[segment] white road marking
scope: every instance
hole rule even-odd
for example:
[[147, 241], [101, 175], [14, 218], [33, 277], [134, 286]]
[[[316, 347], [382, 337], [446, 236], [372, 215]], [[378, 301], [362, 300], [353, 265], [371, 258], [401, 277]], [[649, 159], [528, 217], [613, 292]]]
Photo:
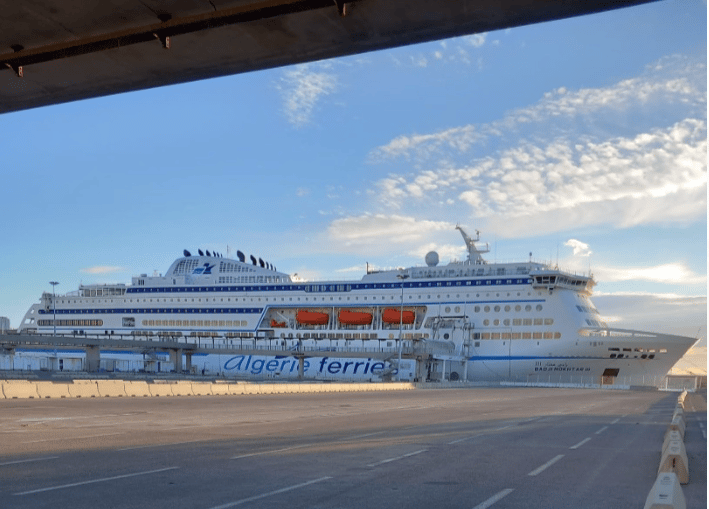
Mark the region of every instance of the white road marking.
[[90, 484], [138, 476], [143, 475], [147, 475], [176, 469], [179, 467], [168, 467], [168, 468], [139, 472], [104, 478], [85, 481], [63, 485], [27, 491], [13, 494], [19, 496], [43, 492], [68, 488]]
[[39, 461], [50, 460], [59, 458], [58, 456], [54, 456], [52, 457], [44, 457], [31, 459], [21, 460], [11, 461], [3, 463], [0, 463], [0, 466], [10, 465], [31, 462], [35, 462]]
[[465, 441], [476, 437], [480, 435], [474, 435], [465, 437], [458, 439], [448, 443], [448, 445], [451, 445]]
[[707, 437], [706, 432], [706, 430], [703, 423], [700, 421], [698, 421], [699, 426], [701, 430], [704, 439], [708, 438]]
[[569, 449], [577, 449], [587, 442], [591, 440], [591, 437], [588, 437], [583, 440], [575, 445], [570, 447]]
[[275, 453], [287, 451], [300, 448], [307, 447], [311, 446], [313, 444], [305, 444], [301, 445], [285, 448], [281, 449], [264, 451], [256, 453], [252, 453], [243, 455], [236, 456], [231, 458], [232, 460], [255, 456]]
[[180, 442], [169, 443], [163, 444], [152, 444], [140, 446], [130, 447], [118, 449], [115, 451], [126, 451], [145, 448], [154, 447], [159, 447], [179, 445], [192, 443], [206, 441], [203, 439], [198, 439], [200, 440], [195, 440]]
[[217, 506], [212, 507], [211, 509], [225, 509], [237, 506], [246, 503], [262, 499], [271, 496], [290, 491], [333, 478], [328, 476], [299, 484], [262, 494]]
[[398, 460], [415, 455], [428, 451], [426, 450], [421, 450], [410, 453], [397, 457], [391, 458], [377, 462], [377, 463], [367, 465], [368, 467], [372, 467], [387, 463]]
[[611, 424], [615, 424], [619, 422], [620, 420], [620, 418], [616, 418], [615, 420], [610, 423]]
[[608, 429], [608, 426], [605, 426], [603, 427], [594, 433], [596, 434], [600, 434], [607, 429]]
[[563, 455], [558, 455], [549, 461], [539, 467], [528, 474], [528, 476], [535, 476], [542, 472], [555, 463], [565, 456], [562, 454]]
[[378, 432], [373, 432], [371, 433], [354, 436], [342, 439], [339, 441], [345, 441], [354, 440], [362, 438], [368, 437], [385, 433], [385, 431], [382, 431]]
[[72, 437], [61, 437], [57, 438], [43, 439], [31, 441], [21, 442], [24, 444], [38, 443], [45, 442], [63, 440], [81, 440], [90, 438], [105, 437], [110, 436], [121, 435], [125, 433], [113, 433], [111, 434], [104, 434], [84, 436]]
[[515, 490], [511, 489], [506, 489], [499, 492], [495, 495], [482, 503], [474, 507], [473, 509], [487, 509], [496, 502], [508, 495]]

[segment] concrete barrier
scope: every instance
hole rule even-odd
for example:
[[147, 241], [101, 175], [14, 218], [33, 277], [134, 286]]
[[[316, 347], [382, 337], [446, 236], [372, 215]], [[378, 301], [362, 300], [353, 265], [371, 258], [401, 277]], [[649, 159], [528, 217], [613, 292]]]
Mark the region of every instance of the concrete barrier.
[[125, 386], [126, 382], [119, 380], [97, 380], [97, 388], [98, 392], [101, 397], [121, 397], [126, 396]]
[[646, 500], [644, 509], [686, 509], [686, 502], [678, 479], [676, 473], [663, 473], [658, 476]]
[[679, 480], [680, 484], [687, 484], [689, 480], [688, 463], [684, 442], [675, 440], [669, 442], [662, 454], [658, 474], [668, 472], [672, 472], [676, 474]]
[[245, 391], [245, 384], [241, 383], [233, 383], [228, 384], [228, 394], [231, 395], [241, 395], [245, 394], [244, 389]]
[[39, 399], [40, 397], [37, 391], [36, 383], [24, 380], [2, 380], [0, 383], [0, 394], [6, 399]]
[[152, 382], [154, 383], [148, 384], [147, 383], [151, 396], [165, 397], [166, 396], [173, 396], [173, 393], [171, 389], [171, 384], [158, 382], [158, 383]]
[[673, 417], [672, 421], [669, 427], [669, 430], [678, 431], [682, 437], [682, 440], [684, 440], [686, 426], [683, 418], [679, 416], [675, 416], [677, 417]]
[[250, 395], [254, 395], [259, 394], [259, 388], [258, 384], [248, 383], [247, 383], [243, 385], [243, 393], [241, 394]]
[[97, 384], [95, 380], [74, 380], [73, 383], [68, 384], [68, 390], [70, 395], [75, 398], [81, 398], [100, 397], [98, 390]]
[[213, 384], [209, 382], [191, 382], [191, 391], [193, 395], [201, 396], [208, 395], [213, 395], [213, 390], [212, 388]]
[[670, 441], [682, 441], [682, 435], [677, 431], [668, 429], [665, 435], [662, 448], [661, 450], [663, 453]]
[[[221, 383], [216, 382], [212, 384], [211, 385], [211, 393], [214, 395], [226, 395], [230, 394], [229, 389], [229, 384], [225, 383]], [[193, 390], [194, 392], [194, 387]]]
[[192, 390], [192, 383], [187, 381], [178, 381], [172, 382], [169, 385], [173, 395], [176, 396], [193, 396], [194, 394]]
[[69, 392], [68, 387], [69, 383], [61, 382], [39, 381], [35, 383], [38, 393], [41, 398], [71, 398], [72, 396]]
[[144, 381], [124, 381], [124, 387], [126, 396], [135, 397], [150, 397], [151, 395], [148, 383]]

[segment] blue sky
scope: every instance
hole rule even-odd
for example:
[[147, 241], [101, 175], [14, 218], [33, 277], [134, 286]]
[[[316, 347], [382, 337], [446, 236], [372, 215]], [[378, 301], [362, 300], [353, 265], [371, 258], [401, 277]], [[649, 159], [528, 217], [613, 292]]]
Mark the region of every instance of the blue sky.
[[598, 282], [594, 302], [614, 326], [706, 335], [707, 199], [707, 6], [703, 0], [661, 2], [588, 16], [289, 67], [0, 115], [2, 158], [0, 312], [16, 327], [27, 309], [56, 279], [59, 292], [75, 291], [80, 283], [129, 282], [132, 275], [165, 271], [183, 249], [241, 250], [273, 263], [280, 271], [312, 279], [356, 279], [364, 273], [366, 263], [382, 268], [422, 264], [426, 251], [437, 249], [443, 262], [464, 257], [464, 245], [454, 225], [480, 230], [490, 246], [489, 260], [510, 261], [532, 257], [579, 271], [592, 271]]

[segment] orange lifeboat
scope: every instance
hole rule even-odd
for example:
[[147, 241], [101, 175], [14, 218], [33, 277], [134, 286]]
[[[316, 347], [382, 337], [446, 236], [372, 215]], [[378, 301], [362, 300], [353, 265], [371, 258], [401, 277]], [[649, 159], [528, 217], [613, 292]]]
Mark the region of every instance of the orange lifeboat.
[[372, 323], [372, 313], [352, 311], [344, 309], [339, 312], [338, 319], [341, 324], [350, 325], [368, 325]]
[[413, 324], [415, 319], [415, 315], [414, 311], [404, 310], [403, 314], [399, 309], [387, 308], [382, 312], [382, 318], [383, 322], [391, 324], [399, 324], [400, 322], [403, 324]]
[[284, 328], [286, 327], [286, 323], [285, 321], [281, 322], [277, 322], [275, 319], [271, 319], [270, 326], [274, 328]]
[[309, 325], [327, 325], [329, 319], [329, 315], [325, 313], [311, 311], [305, 310], [299, 310], [296, 315], [296, 319], [300, 324]]

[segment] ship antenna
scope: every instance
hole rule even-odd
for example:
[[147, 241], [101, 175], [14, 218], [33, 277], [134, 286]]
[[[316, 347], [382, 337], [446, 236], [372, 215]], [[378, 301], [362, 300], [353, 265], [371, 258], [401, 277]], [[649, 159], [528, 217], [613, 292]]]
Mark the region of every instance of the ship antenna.
[[482, 254], [489, 252], [489, 248], [479, 249], [476, 247], [475, 242], [479, 241], [479, 232], [480, 231], [476, 230], [477, 237], [474, 240], [470, 238], [460, 225], [456, 225], [456, 229], [460, 231], [466, 244], [468, 251], [468, 262], [475, 264], [484, 264], [487, 262], [482, 258]]

